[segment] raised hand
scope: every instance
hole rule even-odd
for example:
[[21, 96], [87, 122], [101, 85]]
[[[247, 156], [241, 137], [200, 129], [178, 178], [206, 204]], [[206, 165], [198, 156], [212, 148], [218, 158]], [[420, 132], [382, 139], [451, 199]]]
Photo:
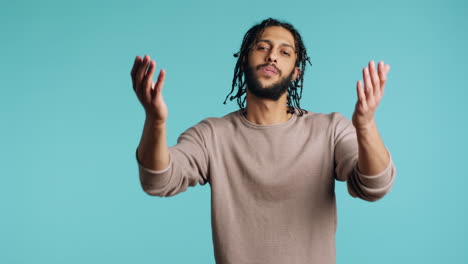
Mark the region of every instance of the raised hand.
[[357, 83], [357, 90], [358, 100], [356, 104], [354, 113], [352, 118], [353, 124], [357, 130], [364, 130], [369, 128], [374, 125], [374, 114], [383, 96], [387, 75], [390, 69], [390, 65], [386, 64], [382, 61], [379, 62], [377, 72], [373, 59], [363, 70], [363, 77], [365, 86], [364, 88], [360, 79]]
[[156, 62], [147, 55], [143, 58], [136, 56], [131, 73], [133, 88], [146, 113], [147, 118], [151, 119], [155, 124], [163, 124], [166, 122], [168, 114], [168, 110], [162, 96], [162, 90], [166, 73], [163, 69], [160, 72], [156, 83], [153, 82], [153, 77], [156, 67]]

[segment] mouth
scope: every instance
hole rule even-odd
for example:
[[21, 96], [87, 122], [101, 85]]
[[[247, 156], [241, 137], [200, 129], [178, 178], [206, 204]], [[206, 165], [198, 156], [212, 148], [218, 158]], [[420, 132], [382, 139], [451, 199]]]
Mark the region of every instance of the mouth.
[[261, 72], [264, 73], [268, 75], [277, 75], [278, 73], [278, 72], [274, 66], [268, 65], [270, 66], [265, 66], [260, 69]]

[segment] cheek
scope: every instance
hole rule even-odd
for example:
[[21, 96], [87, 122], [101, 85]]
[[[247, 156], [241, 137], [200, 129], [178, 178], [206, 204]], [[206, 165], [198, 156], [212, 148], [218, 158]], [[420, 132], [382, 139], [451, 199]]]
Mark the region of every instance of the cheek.
[[258, 59], [252, 56], [249, 56], [248, 61], [248, 65], [249, 65], [253, 68], [255, 68], [258, 63]]

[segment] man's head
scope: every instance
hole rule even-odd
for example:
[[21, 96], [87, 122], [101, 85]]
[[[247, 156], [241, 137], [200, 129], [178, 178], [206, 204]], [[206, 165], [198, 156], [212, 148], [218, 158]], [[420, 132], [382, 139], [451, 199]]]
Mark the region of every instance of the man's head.
[[232, 89], [226, 98], [225, 103], [227, 99], [234, 91], [234, 87], [238, 86], [238, 91], [235, 95], [230, 97], [230, 101], [236, 98], [240, 108], [244, 108], [246, 88], [257, 97], [266, 99], [277, 100], [287, 91], [287, 103], [291, 112], [294, 105], [299, 109], [301, 115], [304, 110], [300, 109], [299, 103], [302, 93], [303, 76], [306, 62], [311, 62], [308, 57], [300, 35], [292, 25], [270, 18], [254, 26], [245, 34], [240, 51], [234, 55], [238, 60], [235, 68]]

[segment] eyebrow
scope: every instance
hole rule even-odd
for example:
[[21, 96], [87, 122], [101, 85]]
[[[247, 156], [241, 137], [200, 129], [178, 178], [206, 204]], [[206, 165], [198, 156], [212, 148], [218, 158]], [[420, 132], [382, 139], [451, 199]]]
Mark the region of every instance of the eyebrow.
[[[273, 45], [273, 42], [269, 40], [265, 39], [261, 39], [257, 41], [257, 43], [261, 42], [265, 42], [271, 45]], [[291, 45], [287, 43], [281, 43], [280, 46], [284, 46], [289, 47], [293, 49], [295, 52], [295, 48]]]

